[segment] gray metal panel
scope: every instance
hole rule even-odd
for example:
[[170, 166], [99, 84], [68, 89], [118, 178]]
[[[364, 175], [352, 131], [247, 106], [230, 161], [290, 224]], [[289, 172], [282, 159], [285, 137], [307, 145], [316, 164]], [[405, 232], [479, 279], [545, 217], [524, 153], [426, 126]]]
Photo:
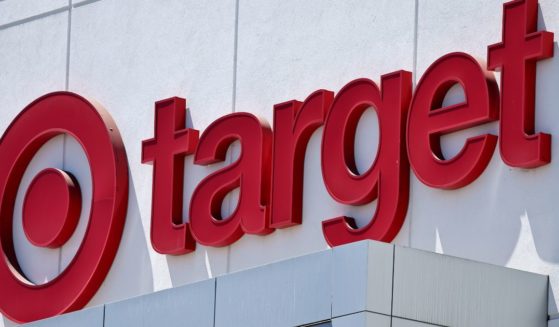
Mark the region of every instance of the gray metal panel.
[[483, 326], [529, 327], [547, 326], [547, 277], [530, 273], [413, 249], [395, 247], [394, 300], [393, 315], [400, 317], [442, 325], [462, 327], [476, 327]]
[[332, 319], [332, 327], [390, 327], [391, 325], [390, 316], [367, 312], [363, 312], [354, 314], [336, 318]]
[[25, 324], [26, 327], [77, 327], [75, 326], [84, 327], [103, 327], [104, 306], [99, 306], [95, 307], [84, 309], [74, 312], [51, 318], [34, 322], [33, 323]]
[[365, 241], [334, 248], [333, 253], [332, 284], [332, 316], [335, 317], [363, 311], [369, 311], [391, 315], [393, 263], [394, 246], [390, 244], [379, 242]]
[[215, 285], [215, 279], [204, 281], [158, 292], [106, 305], [105, 320], [105, 327], [136, 326], [163, 326], [167, 327], [180, 326], [213, 327], [214, 323]]
[[328, 322], [323, 322], [310, 325], [304, 325], [307, 327], [332, 327], [332, 322], [330, 321], [326, 321]]
[[426, 323], [410, 320], [399, 318], [393, 317], [392, 319], [392, 323], [391, 327], [433, 327], [438, 325], [434, 325]]
[[[91, 326], [194, 326], [198, 327], [257, 326], [297, 326], [313, 324], [328, 326], [333, 310], [339, 314], [332, 319], [332, 327], [361, 326], [376, 327], [405, 327], [449, 326], [466, 327], [497, 326], [516, 327], [542, 327], [547, 325], [547, 277], [535, 274], [423, 251], [374, 242], [360, 242], [220, 277], [216, 279], [188, 285], [109, 304], [104, 307], [105, 324], [103, 325], [103, 307], [88, 309], [35, 323], [29, 326]], [[371, 308], [389, 309], [393, 284], [393, 320], [390, 312], [383, 314], [367, 311]], [[360, 310], [359, 312], [343, 314], [344, 310]], [[557, 325], [550, 321], [549, 327]]]
[[330, 319], [331, 315], [331, 251], [325, 251], [301, 257], [292, 259], [245, 271], [224, 276], [217, 278], [216, 309], [215, 327], [235, 326], [254, 327], [295, 326]]

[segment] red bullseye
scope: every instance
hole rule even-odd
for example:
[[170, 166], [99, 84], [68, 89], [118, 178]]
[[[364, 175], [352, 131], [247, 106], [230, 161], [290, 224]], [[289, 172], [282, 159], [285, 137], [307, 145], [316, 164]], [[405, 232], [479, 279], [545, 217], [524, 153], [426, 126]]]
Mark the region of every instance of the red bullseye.
[[[106, 111], [100, 106], [76, 94], [65, 92], [56, 92], [44, 96], [36, 100], [24, 109], [9, 126], [0, 141], [0, 264], [0, 311], [11, 320], [22, 323], [46, 318], [79, 309], [85, 306], [103, 283], [117, 252], [124, 226], [128, 203], [128, 170], [126, 154], [117, 126]], [[89, 217], [84, 237], [76, 254], [66, 268], [55, 278], [39, 286], [27, 279], [19, 264], [14, 246], [13, 229], [14, 207], [21, 180], [30, 162], [42, 146], [51, 139], [62, 134], [67, 134], [80, 144], [88, 159], [92, 183], [91, 202], [83, 205], [89, 207]], [[27, 192], [23, 207], [24, 232], [31, 241], [41, 246], [56, 247], [67, 240], [74, 230], [81, 202], [77, 182], [73, 181], [70, 175], [59, 170], [47, 169], [35, 178]]]
[[29, 241], [36, 246], [53, 248], [57, 248], [66, 243], [74, 231], [79, 219], [81, 208], [81, 199], [80, 190], [78, 184], [71, 175], [61, 170], [53, 168], [49, 168], [40, 172], [33, 180], [28, 189], [24, 200], [23, 211], [23, 226], [25, 234]]

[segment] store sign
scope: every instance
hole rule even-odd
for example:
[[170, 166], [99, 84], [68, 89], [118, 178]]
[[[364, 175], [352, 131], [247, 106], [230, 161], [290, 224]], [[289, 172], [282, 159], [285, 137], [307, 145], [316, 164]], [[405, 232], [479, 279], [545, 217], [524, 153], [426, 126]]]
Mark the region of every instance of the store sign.
[[[470, 184], [485, 170], [498, 143], [502, 160], [511, 167], [536, 168], [551, 161], [551, 135], [534, 131], [536, 62], [553, 56], [553, 32], [537, 31], [537, 0], [518, 0], [504, 4], [503, 41], [488, 47], [487, 68], [466, 53], [451, 53], [440, 58], [428, 68], [412, 95], [412, 74], [404, 70], [382, 75], [380, 86], [367, 79], [353, 80], [335, 94], [325, 90], [314, 91], [304, 102], [290, 101], [275, 105], [273, 130], [265, 123], [249, 113], [234, 113], [216, 120], [202, 133], [185, 127], [186, 103], [183, 98], [169, 98], [155, 104], [155, 137], [142, 142], [142, 162], [153, 164], [151, 231], [152, 246], [159, 253], [177, 255], [193, 252], [197, 243], [218, 247], [230, 245], [246, 234], [266, 235], [279, 228], [288, 228], [302, 223], [304, 157], [309, 139], [315, 130], [323, 125], [321, 156], [323, 180], [330, 195], [339, 203], [358, 206], [377, 200], [377, 210], [368, 225], [358, 228], [350, 217], [326, 217], [322, 227], [325, 239], [332, 246], [368, 239], [390, 242], [398, 233], [404, 221], [408, 207], [410, 167], [423, 183], [433, 188], [454, 189]], [[0, 243], [5, 258], [0, 265], [0, 310], [13, 321], [27, 322], [82, 308], [96, 292], [109, 270], [118, 248], [124, 225], [128, 200], [128, 171], [126, 153], [116, 125], [101, 107], [73, 93], [58, 92], [45, 95], [27, 106], [5, 132], [0, 143]], [[61, 275], [44, 285], [33, 285], [22, 273], [15, 255], [12, 233], [14, 205], [19, 183], [30, 161], [41, 146], [51, 138], [64, 133], [73, 136], [83, 146], [91, 169], [93, 192], [88, 228], [77, 255]], [[74, 232], [82, 205], [79, 185], [71, 173], [50, 167], [36, 176], [26, 193], [23, 208], [23, 224], [26, 238], [36, 246], [54, 248], [62, 246]], [[357, 171], [353, 151], [357, 124], [364, 111], [371, 107], [377, 112], [380, 139], [375, 161], [367, 171], [361, 174]], [[241, 154], [235, 162], [209, 175], [198, 184], [191, 198], [188, 224], [182, 218], [185, 157], [192, 155], [197, 166], [225, 161], [227, 149], [235, 140], [240, 142]], [[500, 119], [500, 136], [486, 134], [469, 138], [460, 152], [452, 158], [444, 158], [439, 144], [442, 135]], [[465, 102], [450, 106], [442, 107], [443, 97], [455, 83], [464, 88]], [[240, 192], [237, 208], [229, 217], [221, 217], [221, 205], [226, 195], [238, 187]], [[500, 92], [493, 74], [494, 70], [502, 71]]]

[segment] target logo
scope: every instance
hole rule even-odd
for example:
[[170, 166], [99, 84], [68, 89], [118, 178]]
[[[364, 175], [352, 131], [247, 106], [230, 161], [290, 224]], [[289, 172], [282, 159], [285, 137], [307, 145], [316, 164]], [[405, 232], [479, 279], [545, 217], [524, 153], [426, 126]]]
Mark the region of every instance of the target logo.
[[[69, 92], [56, 92], [41, 97], [26, 107], [13, 121], [0, 140], [0, 246], [3, 256], [0, 265], [0, 311], [10, 319], [19, 322], [28, 322], [53, 316], [82, 308], [98, 290], [109, 270], [118, 249], [125, 221], [128, 199], [128, 170], [126, 154], [118, 129], [108, 113], [100, 106], [91, 102], [80, 96]], [[83, 207], [90, 207], [88, 222], [84, 237], [75, 256], [67, 267], [55, 278], [43, 284], [36, 284], [26, 277], [19, 264], [14, 245], [13, 225], [15, 200], [22, 177], [35, 154], [46, 142], [62, 134], [70, 135], [80, 144], [87, 158], [91, 172], [92, 192], [91, 203], [83, 203], [79, 183], [71, 173], [54, 167], [42, 170], [33, 179], [24, 196], [22, 214], [23, 230], [28, 241], [36, 247], [59, 248], [67, 242], [75, 230]]]
[[[503, 5], [503, 40], [488, 47], [486, 64], [463, 52], [449, 53], [436, 60], [427, 68], [414, 88], [412, 72], [401, 70], [382, 75], [379, 84], [364, 78], [351, 81], [336, 93], [322, 89], [313, 92], [303, 101], [292, 100], [274, 105], [273, 126], [250, 113], [234, 112], [218, 118], [203, 131], [186, 127], [187, 108], [185, 98], [173, 97], [155, 102], [153, 137], [142, 141], [142, 163], [153, 165], [150, 236], [153, 249], [163, 255], [183, 255], [196, 251], [196, 244], [215, 247], [230, 246], [246, 234], [267, 235], [277, 230], [303, 224], [303, 198], [306, 152], [312, 135], [321, 127], [320, 164], [323, 183], [331, 199], [344, 206], [361, 206], [377, 201], [368, 223], [359, 226], [354, 219], [337, 212], [324, 217], [322, 229], [325, 240], [332, 247], [363, 240], [394, 241], [406, 219], [410, 197], [410, 177], [412, 172], [419, 181], [431, 188], [448, 190], [459, 189], [475, 181], [489, 164], [497, 147], [504, 162], [511, 167], [531, 169], [551, 163], [551, 135], [535, 130], [536, 63], [554, 56], [554, 33], [538, 29], [538, 0], [514, 0]], [[104, 281], [118, 250], [127, 214], [129, 175], [125, 148], [115, 123], [103, 108], [74, 93], [54, 92], [35, 100], [16, 117], [0, 140], [0, 251], [0, 311], [12, 321], [28, 322], [80, 309], [88, 303]], [[90, 179], [81, 179], [78, 172], [48, 164], [35, 170], [32, 161], [47, 143], [61, 135], [69, 136], [83, 154], [79, 166], [90, 171]], [[25, 258], [33, 257], [19, 251], [22, 240], [33, 249], [57, 249], [75, 245], [65, 268], [59, 266], [55, 277], [42, 283], [26, 273]], [[378, 120], [378, 146], [366, 149], [376, 156], [368, 169], [360, 173], [355, 158], [356, 132], [365, 110], [374, 109]], [[236, 141], [241, 148], [238, 158], [204, 177], [193, 190], [187, 216], [183, 218], [185, 167], [185, 157], [193, 156], [193, 165], [208, 166], [226, 161], [229, 149]], [[457, 155], [444, 157], [440, 140], [445, 135], [499, 120], [499, 136], [486, 133], [467, 138]], [[444, 105], [445, 96], [456, 84], [463, 89], [464, 101], [451, 105]], [[222, 215], [222, 206], [228, 194], [239, 193], [235, 209], [228, 216]], [[497, 69], [501, 71], [499, 86], [494, 73]]]

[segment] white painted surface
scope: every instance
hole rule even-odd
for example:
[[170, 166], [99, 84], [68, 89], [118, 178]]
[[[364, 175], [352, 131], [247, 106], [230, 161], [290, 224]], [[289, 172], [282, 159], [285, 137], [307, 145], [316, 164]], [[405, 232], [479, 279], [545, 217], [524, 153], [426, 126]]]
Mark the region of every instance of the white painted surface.
[[[411, 247], [440, 252], [461, 257], [550, 275], [552, 288], [555, 295], [550, 302], [549, 313], [557, 313], [556, 305], [559, 271], [559, 241], [553, 231], [559, 227], [555, 195], [559, 192], [559, 167], [557, 156], [559, 145], [555, 138], [559, 135], [559, 113], [556, 109], [557, 92], [553, 86], [559, 82], [559, 58], [556, 50], [556, 58], [538, 63], [536, 111], [536, 130], [553, 134], [552, 152], [553, 158], [551, 164], [537, 169], [527, 170], [510, 168], [503, 163], [497, 149], [489, 165], [480, 178], [470, 185], [455, 191], [436, 190], [423, 185], [412, 175], [411, 190], [412, 198], [408, 218], [412, 220]], [[417, 80], [434, 60], [448, 52], [463, 51], [486, 60], [486, 46], [501, 41], [502, 1], [419, 1], [418, 23]], [[447, 135], [443, 141], [443, 150], [452, 152], [460, 148], [467, 137], [488, 132], [498, 135], [498, 122]], [[540, 16], [539, 27], [557, 33], [559, 29], [559, 2], [542, 0], [540, 4]]]
[[[149, 238], [152, 166], [140, 164], [141, 140], [153, 137], [153, 102], [173, 95], [186, 97], [191, 110], [187, 124], [201, 130], [215, 119], [232, 111], [249, 111], [271, 119], [273, 104], [292, 99], [302, 100], [319, 87], [336, 91], [355, 78], [366, 77], [378, 81], [381, 74], [401, 68], [416, 72], [416, 81], [434, 60], [450, 51], [463, 51], [485, 59], [487, 45], [501, 41], [502, 1], [417, 0], [343, 1], [281, 1], [255, 2], [230, 0], [207, 4], [194, 1], [102, 0], [73, 2], [70, 39], [68, 44], [69, 10], [0, 29], [0, 131], [4, 130], [20, 110], [40, 95], [64, 88], [68, 73], [70, 90], [97, 99], [109, 110], [118, 125], [126, 145], [130, 169], [130, 204], [122, 243], [109, 275], [89, 307], [257, 266], [327, 248], [320, 226], [321, 220], [343, 214], [354, 216], [361, 226], [370, 220], [376, 204], [350, 208], [334, 202], [325, 191], [320, 170], [321, 128], [310, 139], [305, 161], [303, 225], [275, 232], [267, 236], [246, 236], [229, 248], [207, 248], [200, 245], [195, 253], [182, 256], [164, 256], [153, 252]], [[559, 72], [559, 57], [538, 64], [536, 129], [552, 133], [554, 160], [550, 165], [532, 170], [512, 169], [503, 164], [497, 150], [483, 175], [468, 187], [452, 191], [434, 190], [420, 183], [412, 172], [410, 202], [406, 223], [394, 243], [519, 269], [550, 275], [549, 313], [556, 314], [559, 283], [559, 241], [555, 234], [559, 227], [555, 197], [559, 191], [559, 163], [556, 159], [559, 148], [559, 113], [556, 109]], [[68, 5], [67, 1], [26, 1], [0, 0], [0, 26]], [[375, 149], [377, 132], [374, 117], [367, 115], [359, 126], [357, 145], [357, 165], [366, 168]], [[190, 157], [186, 162], [184, 219], [188, 220], [188, 201], [197, 182], [222, 165], [195, 168]], [[489, 131], [498, 134], [498, 122], [443, 137], [443, 153], [451, 155], [458, 151], [466, 137]], [[540, 0], [540, 26], [559, 34], [559, 1]], [[73, 166], [87, 185], [87, 171], [81, 164], [80, 150], [67, 141], [63, 165]], [[80, 241], [79, 231], [62, 250], [61, 268], [69, 262]], [[30, 268], [29, 276], [52, 276], [46, 263], [41, 271]], [[25, 254], [20, 260], [32, 264], [49, 258]], [[36, 156], [37, 165], [50, 165], [52, 153]], [[455, 89], [445, 103], [455, 102], [461, 97]]]
[[91, 209], [92, 195], [92, 186], [91, 173], [86, 155], [78, 141], [70, 135], [66, 135], [64, 139], [64, 147], [63, 166], [59, 167], [72, 174], [78, 182], [82, 199], [82, 208], [78, 224], [74, 232], [69, 240], [64, 245], [61, 249], [60, 270], [61, 271], [68, 267], [71, 261], [75, 256], [83, 240], [89, 221], [89, 217]]
[[[52, 91], [64, 89], [66, 72], [68, 14], [64, 12], [27, 23], [0, 30], [0, 97], [1, 109], [0, 130], [4, 131], [19, 112], [32, 101], [40, 96]], [[25, 2], [14, 0], [4, 0], [12, 2]], [[0, 9], [0, 16], [4, 15]]]
[[23, 20], [28, 20], [34, 17], [48, 14], [68, 7], [71, 0], [27, 0], [23, 1], [19, 0], [4, 0], [0, 2], [0, 29], [16, 22]]
[[[378, 82], [382, 74], [401, 69], [413, 70], [414, 0], [395, 1], [391, 0], [370, 1], [364, 0], [340, 1], [244, 1], [239, 2], [239, 22], [235, 111], [250, 111], [272, 121], [274, 104], [294, 99], [302, 101], [315, 90], [326, 89], [336, 92], [353, 79], [366, 77]], [[371, 218], [376, 207], [376, 202], [359, 207], [347, 206], [336, 203], [329, 195], [322, 180], [320, 164], [320, 146], [322, 131], [322, 127], [313, 134], [306, 153], [305, 162], [303, 209], [304, 224], [293, 228], [278, 230], [266, 237], [246, 236], [231, 246], [230, 267], [234, 271], [324, 249], [328, 247], [322, 235], [321, 224], [323, 220], [345, 214], [354, 217], [360, 226], [365, 225]], [[363, 148], [356, 154], [357, 167], [367, 167], [372, 160], [371, 153], [376, 150], [378, 134], [374, 114], [367, 112], [360, 126], [357, 143]], [[403, 228], [397, 244], [408, 244], [409, 228]], [[371, 131], [363, 130], [366, 125]]]
[[[64, 12], [49, 16], [23, 24], [0, 30], [0, 130], [4, 131], [19, 112], [33, 100], [46, 93], [56, 90], [64, 89], [66, 72], [66, 66], [68, 14]], [[33, 248], [24, 238], [21, 228], [13, 236], [19, 240], [15, 246], [17, 252], [23, 254], [17, 257], [25, 273], [33, 280], [40, 282], [52, 278], [58, 274], [58, 251]], [[54, 142], [45, 146], [51, 149], [34, 159], [27, 172], [42, 166], [58, 165], [62, 162], [61, 152], [62, 146]], [[6, 0], [0, 3], [0, 22], [18, 18], [19, 13], [8, 14], [3, 8], [38, 8], [37, 1], [34, 6], [31, 2]], [[14, 324], [7, 319], [2, 317], [0, 325], [9, 326]], [[21, 186], [19, 191], [22, 196], [27, 188]], [[24, 178], [29, 182], [33, 175]], [[16, 213], [14, 220], [19, 221]]]
[[[228, 249], [209, 249], [199, 246], [196, 252], [186, 256], [168, 257], [155, 253], [151, 247], [149, 237], [151, 209], [152, 166], [141, 164], [141, 141], [154, 137], [154, 102], [172, 96], [184, 96], [190, 109], [187, 124], [201, 130], [214, 120], [231, 111], [235, 3], [231, 1], [211, 4], [189, 1], [173, 0], [161, 5], [160, 1], [99, 1], [72, 9], [72, 35], [70, 65], [70, 90], [94, 97], [108, 109], [117, 123], [126, 146], [131, 176], [129, 211], [121, 248], [109, 276], [109, 282], [114, 274], [123, 274], [112, 281], [125, 280], [130, 274], [121, 272], [140, 270], [141, 274], [126, 282], [124, 292], [114, 288], [110, 282], [97, 293], [94, 303], [120, 299], [208, 278], [226, 272]], [[185, 201], [189, 201], [189, 197], [198, 181], [216, 168], [192, 167], [192, 160], [187, 160], [185, 175]], [[138, 256], [141, 260], [129, 260]]]
[[63, 169], [63, 135], [54, 138], [43, 145], [39, 150], [36, 157], [30, 162], [22, 178], [15, 201], [13, 223], [13, 233], [14, 249], [22, 272], [28, 280], [36, 284], [43, 284], [50, 281], [56, 277], [60, 272], [59, 262], [60, 258], [60, 249], [53, 249], [34, 246], [29, 241], [24, 233], [22, 215], [24, 201], [26, 192], [34, 177], [44, 169], [51, 167]]

